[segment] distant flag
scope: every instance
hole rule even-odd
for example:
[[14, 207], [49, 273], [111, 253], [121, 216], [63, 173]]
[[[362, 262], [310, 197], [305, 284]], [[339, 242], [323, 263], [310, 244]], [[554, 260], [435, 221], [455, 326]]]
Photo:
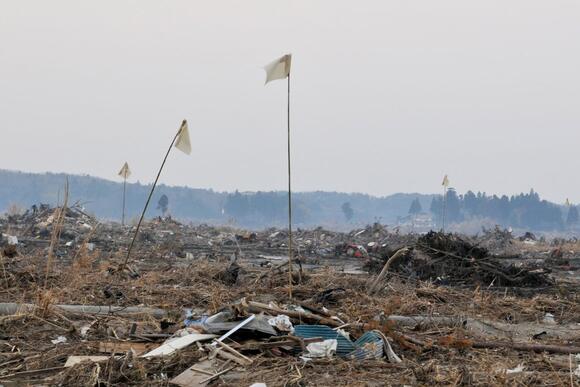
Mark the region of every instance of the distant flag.
[[567, 197], [565, 205], [569, 207], [570, 205], [571, 207], [571, 204], [568, 198]]
[[445, 175], [442, 183], [442, 186], [447, 187], [449, 186], [449, 180], [447, 175]]
[[126, 191], [126, 183], [131, 174], [131, 172], [127, 162], [126, 161], [118, 174], [120, 176], [123, 178], [123, 188], [122, 209], [122, 215], [121, 224], [124, 225], [125, 223], [125, 213]]
[[131, 170], [130, 169], [127, 162], [125, 162], [123, 166], [119, 172], [118, 175], [125, 179], [127, 179], [129, 178], [131, 174]]
[[178, 137], [175, 143], [175, 147], [185, 153], [189, 155], [191, 154], [191, 146], [190, 139], [187, 122], [188, 121], [184, 120], [183, 121], [178, 133]]
[[266, 72], [266, 77], [265, 84], [271, 81], [280, 79], [284, 79], [288, 77], [290, 73], [291, 61], [291, 54], [286, 54], [263, 67]]

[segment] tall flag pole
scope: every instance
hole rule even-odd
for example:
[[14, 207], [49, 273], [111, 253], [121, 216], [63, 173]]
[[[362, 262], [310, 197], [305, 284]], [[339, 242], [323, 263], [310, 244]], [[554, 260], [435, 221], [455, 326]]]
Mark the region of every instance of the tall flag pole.
[[178, 149], [187, 154], [191, 154], [191, 146], [187, 122], [184, 119], [179, 129], [173, 138], [171, 143], [166, 153], [151, 189], [138, 223], [126, 256], [123, 267], [126, 267], [137, 236], [142, 222], [151, 199], [155, 188], [164, 166], [169, 155], [174, 145]]
[[443, 192], [443, 196], [442, 217], [442, 231], [445, 232], [446, 211], [447, 199], [447, 192], [449, 184], [449, 180], [447, 175], [445, 175], [442, 184], [444, 190]]
[[126, 183], [131, 174], [131, 172], [127, 162], [126, 161], [118, 174], [120, 176], [123, 178], [123, 189], [122, 210], [122, 226], [124, 226], [125, 222], [125, 214], [126, 192]]
[[291, 54], [286, 54], [265, 66], [266, 76], [265, 85], [271, 81], [281, 79], [287, 79], [287, 156], [288, 178], [288, 228], [289, 232], [288, 249], [289, 297], [291, 300], [292, 296], [292, 267], [293, 249], [292, 226], [292, 210], [291, 187], [291, 153], [290, 130], [290, 82]]

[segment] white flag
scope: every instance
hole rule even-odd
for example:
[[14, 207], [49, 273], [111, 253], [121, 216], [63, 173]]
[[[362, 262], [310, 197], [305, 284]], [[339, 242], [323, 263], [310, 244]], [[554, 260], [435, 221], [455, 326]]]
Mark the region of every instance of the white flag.
[[266, 79], [265, 84], [271, 81], [280, 79], [284, 79], [288, 77], [290, 73], [291, 61], [291, 54], [286, 54], [265, 66], [264, 69], [266, 72]]
[[124, 178], [124, 179], [128, 179], [131, 174], [131, 172], [130, 170], [127, 162], [125, 162], [122, 168], [119, 172], [118, 175]]
[[447, 187], [449, 186], [449, 180], [447, 175], [445, 175], [442, 183], [442, 186]]
[[188, 128], [187, 121], [183, 120], [182, 124], [179, 130], [178, 137], [175, 143], [175, 147], [188, 155], [191, 154], [191, 146]]

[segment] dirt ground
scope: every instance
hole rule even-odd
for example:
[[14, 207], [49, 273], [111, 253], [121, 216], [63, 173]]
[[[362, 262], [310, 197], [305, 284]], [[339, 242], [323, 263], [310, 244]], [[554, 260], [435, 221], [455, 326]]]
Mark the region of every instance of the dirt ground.
[[[98, 222], [86, 214], [50, 210], [0, 221], [2, 234], [18, 236], [18, 245], [3, 243], [0, 279], [0, 303], [17, 303], [17, 309], [0, 313], [0, 384], [8, 386], [37, 384], [71, 386], [171, 385], [171, 380], [185, 370], [208, 359], [218, 363], [208, 376], [227, 371], [202, 384], [247, 386], [264, 382], [267, 386], [500, 385], [580, 386], [580, 284], [579, 243], [572, 241], [522, 240], [506, 235], [483, 235], [478, 239], [435, 234], [438, 248], [423, 236], [398, 234], [378, 225], [344, 234], [321, 230], [299, 230], [295, 237], [299, 249], [293, 269], [292, 299], [285, 258], [287, 236], [282, 229], [254, 233], [241, 230], [184, 225], [165, 219], [146, 223], [127, 267], [123, 265], [133, 227]], [[355, 359], [333, 356], [304, 361], [300, 345], [265, 346], [276, 338], [254, 330], [239, 331], [224, 341], [239, 354], [228, 360], [213, 355], [210, 342], [193, 344], [165, 356], [141, 358], [144, 348], [153, 349], [186, 326], [186, 318], [195, 321], [225, 310], [231, 312], [230, 321], [242, 321], [254, 313], [252, 304], [272, 308], [260, 313], [275, 317], [273, 310], [289, 312], [292, 325], [326, 325], [346, 331], [354, 341], [368, 331], [381, 332], [401, 362], [384, 357]], [[377, 281], [382, 266], [400, 247], [411, 247], [411, 252]], [[104, 305], [100, 313], [66, 310], [56, 305]], [[99, 362], [86, 361], [68, 368], [64, 366], [70, 356], [106, 356]], [[160, 309], [127, 314], [127, 307]], [[523, 286], [501, 284], [512, 280]]]

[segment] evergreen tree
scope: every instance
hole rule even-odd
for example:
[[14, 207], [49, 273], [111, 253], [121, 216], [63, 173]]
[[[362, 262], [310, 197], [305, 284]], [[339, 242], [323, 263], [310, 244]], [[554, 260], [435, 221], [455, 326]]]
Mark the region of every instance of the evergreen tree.
[[347, 221], [350, 222], [352, 219], [354, 215], [354, 211], [351, 206], [350, 202], [346, 202], [342, 204], [341, 208], [344, 215]]
[[435, 223], [437, 224], [441, 224], [442, 220], [442, 215], [443, 203], [442, 196], [434, 196], [431, 203], [430, 207], [430, 211], [432, 214], [432, 219], [433, 217]]
[[461, 214], [461, 199], [453, 188], [449, 188], [447, 192], [447, 196], [445, 205], [446, 209], [446, 218], [449, 223], [454, 222], [458, 222], [464, 219]]
[[467, 213], [472, 216], [478, 215], [478, 206], [479, 200], [476, 196], [472, 191], [468, 191], [464, 196], [463, 199], [464, 203], [464, 207]]
[[250, 210], [250, 204], [247, 195], [242, 194], [236, 190], [234, 194], [228, 194], [225, 205], [225, 210], [226, 214], [234, 217], [239, 220], [245, 218], [249, 214]]
[[418, 198], [415, 198], [412, 202], [409, 209], [408, 213], [411, 215], [416, 215], [422, 212], [422, 207]]
[[168, 210], [168, 205], [169, 201], [167, 196], [164, 194], [159, 198], [157, 209], [160, 210], [161, 210], [163, 216], [165, 216]]

